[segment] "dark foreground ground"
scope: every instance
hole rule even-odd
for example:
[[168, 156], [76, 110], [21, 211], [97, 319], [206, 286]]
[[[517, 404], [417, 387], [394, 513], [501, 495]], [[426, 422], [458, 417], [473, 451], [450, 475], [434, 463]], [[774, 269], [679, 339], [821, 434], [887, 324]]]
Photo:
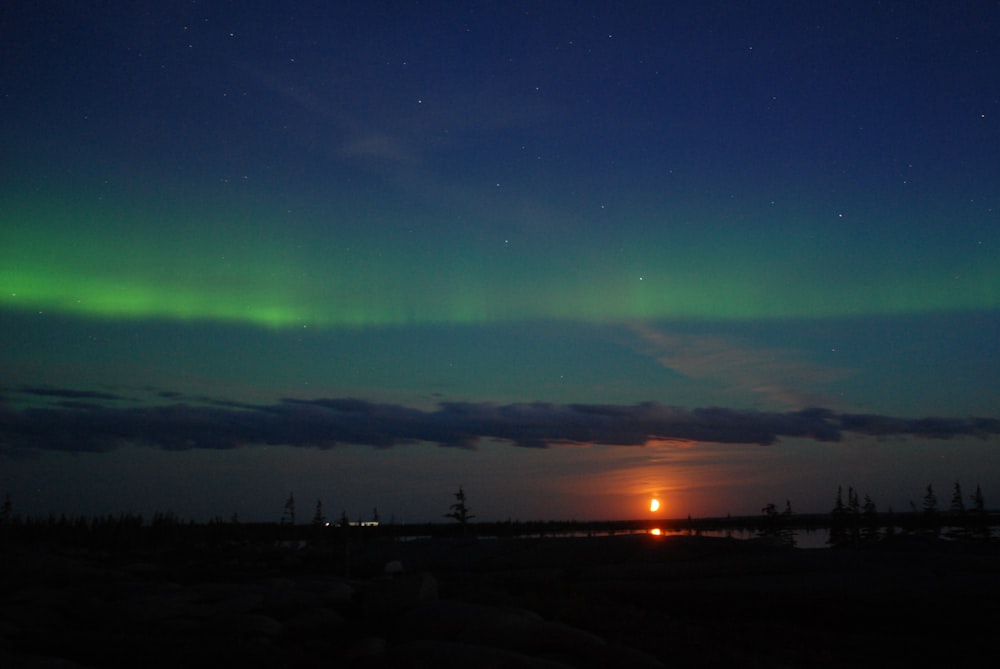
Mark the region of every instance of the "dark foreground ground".
[[0, 546], [0, 667], [473, 667], [477, 668], [642, 667], [813, 667], [952, 666], [993, 655], [1000, 614], [1000, 553], [993, 544], [898, 542], [860, 550], [784, 548], [740, 540], [641, 536], [514, 539], [438, 539], [318, 548], [232, 546], [120, 555], [54, 547]]

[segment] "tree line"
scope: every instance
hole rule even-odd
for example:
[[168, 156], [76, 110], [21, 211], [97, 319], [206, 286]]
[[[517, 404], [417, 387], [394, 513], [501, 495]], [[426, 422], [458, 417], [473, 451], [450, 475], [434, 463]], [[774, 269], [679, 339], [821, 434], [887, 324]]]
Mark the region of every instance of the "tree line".
[[[205, 523], [182, 519], [172, 512], [155, 513], [150, 519], [134, 513], [91, 517], [61, 515], [38, 518], [16, 516], [9, 494], [0, 505], [0, 542], [44, 542], [116, 549], [136, 549], [162, 547], [177, 543], [220, 544], [242, 541], [301, 542], [323, 545], [349, 540], [354, 534], [361, 540], [417, 535], [436, 536], [474, 535], [512, 537], [566, 532], [615, 534], [647, 531], [648, 521], [617, 521], [475, 522], [465, 489], [460, 486], [443, 516], [449, 523], [396, 524], [394, 520], [380, 527], [378, 509], [374, 509], [370, 520], [350, 521], [344, 511], [336, 521], [328, 521], [319, 499], [307, 524], [299, 521], [296, 514], [296, 500], [292, 493], [285, 499], [278, 522], [242, 523], [235, 513], [228, 521], [217, 516]], [[781, 508], [773, 502], [765, 505], [758, 516], [655, 521], [665, 531], [696, 533], [744, 529], [780, 544], [794, 545], [796, 530], [828, 530], [830, 547], [852, 547], [869, 545], [899, 537], [977, 541], [992, 539], [992, 524], [1000, 524], [1000, 518], [988, 512], [980, 485], [969, 495], [964, 494], [960, 483], [955, 481], [949, 503], [942, 506], [932, 485], [928, 484], [919, 506], [911, 501], [908, 514], [880, 510], [871, 496], [852, 487], [838, 486], [832, 509], [826, 514], [797, 514], [788, 499]]]
[[927, 485], [919, 509], [915, 502], [910, 502], [910, 513], [904, 516], [896, 515], [891, 508], [885, 513], [880, 513], [874, 500], [867, 493], [862, 496], [852, 487], [848, 487], [846, 499], [842, 487], [838, 487], [836, 499], [830, 514], [830, 535], [828, 543], [832, 546], [855, 546], [869, 544], [892, 538], [899, 532], [928, 539], [945, 538], [955, 540], [985, 540], [991, 538], [990, 520], [981, 487], [977, 484], [974, 492], [968, 496], [968, 505], [960, 483], [955, 481], [949, 505], [942, 509], [932, 483]]

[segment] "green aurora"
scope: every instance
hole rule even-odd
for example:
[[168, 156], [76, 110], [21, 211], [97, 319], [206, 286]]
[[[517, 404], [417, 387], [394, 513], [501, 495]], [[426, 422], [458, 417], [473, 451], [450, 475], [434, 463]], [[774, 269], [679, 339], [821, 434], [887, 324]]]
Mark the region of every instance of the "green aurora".
[[[366, 327], [450, 323], [468, 324], [549, 320], [599, 323], [654, 319], [719, 320], [808, 319], [995, 309], [1000, 307], [1000, 262], [988, 251], [998, 245], [950, 230], [897, 241], [875, 229], [859, 240], [857, 230], [803, 222], [801, 216], [781, 226], [752, 219], [703, 236], [691, 236], [669, 211], [656, 220], [621, 220], [598, 233], [586, 225], [578, 238], [553, 243], [526, 232], [507, 239], [432, 225], [430, 214], [420, 211], [404, 224], [384, 222], [394, 216], [406, 221], [404, 213], [384, 211], [372, 226], [370, 212], [332, 211], [302, 215], [295, 212], [170, 205], [139, 207], [94, 206], [81, 198], [26, 200], [7, 207], [0, 236], [0, 304], [9, 309], [46, 311], [98, 318], [127, 319], [207, 320], [270, 327]], [[337, 224], [338, 236], [322, 238], [309, 230], [324, 229], [323, 216]]]

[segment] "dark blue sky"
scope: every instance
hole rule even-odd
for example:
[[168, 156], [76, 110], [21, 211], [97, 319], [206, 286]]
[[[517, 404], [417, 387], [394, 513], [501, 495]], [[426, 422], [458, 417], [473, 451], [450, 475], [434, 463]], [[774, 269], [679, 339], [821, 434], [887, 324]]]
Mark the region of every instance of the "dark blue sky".
[[995, 458], [1000, 290], [1000, 6], [996, 3], [433, 3], [297, 4], [39, 2], [0, 9], [0, 402], [0, 445], [10, 464], [0, 481], [23, 513], [175, 510], [189, 516], [277, 517], [288, 490], [359, 515], [374, 506], [411, 520], [435, 519], [463, 483], [484, 517], [622, 517], [640, 514], [649, 495], [663, 496], [665, 515], [748, 513], [787, 497], [804, 510], [826, 510], [839, 484], [863, 489], [884, 506], [903, 508], [930, 482], [945, 490], [956, 480], [1000, 494]]
[[[329, 176], [359, 179], [340, 159], [345, 136], [378, 133], [432, 162], [433, 171], [458, 179], [513, 177], [561, 192], [577, 183], [574, 199], [594, 188], [613, 193], [631, 185], [683, 196], [800, 192], [806, 197], [869, 198], [872, 185], [893, 197], [909, 195], [903, 184], [990, 190], [997, 167], [983, 146], [997, 147], [995, 66], [998, 56], [995, 3], [836, 3], [818, 8], [796, 3], [631, 3], [626, 9], [607, 3], [383, 3], [350, 9], [324, 3], [298, 3], [294, 9], [249, 10], [243, 4], [167, 2], [140, 9], [116, 3], [33, 3], [5, 9], [5, 137], [37, 155], [40, 141], [93, 167], [91, 152], [126, 169], [162, 170], [192, 181], [223, 172], [266, 180], [280, 190], [297, 183], [329, 190]], [[71, 137], [77, 152], [62, 144]]]

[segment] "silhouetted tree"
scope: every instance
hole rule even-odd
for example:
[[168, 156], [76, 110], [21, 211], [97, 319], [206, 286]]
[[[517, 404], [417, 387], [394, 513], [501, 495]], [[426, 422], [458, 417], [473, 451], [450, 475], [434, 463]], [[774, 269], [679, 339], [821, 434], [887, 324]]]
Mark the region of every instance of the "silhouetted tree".
[[972, 507], [970, 510], [971, 519], [969, 536], [974, 539], [979, 540], [985, 540], [991, 538], [991, 531], [989, 525], [989, 520], [986, 513], [984, 499], [978, 483], [974, 494], [970, 496], [972, 503]]
[[786, 504], [779, 520], [780, 528], [780, 540], [785, 544], [791, 546], [795, 546], [795, 533], [791, 526], [791, 518], [793, 514], [791, 500], [786, 498]]
[[970, 496], [973, 503], [973, 507], [972, 509], [974, 513], [981, 514], [985, 512], [985, 507], [983, 495], [978, 483], [974, 494]]
[[870, 496], [867, 493], [864, 497], [864, 502], [862, 508], [862, 514], [864, 521], [864, 525], [861, 536], [861, 541], [865, 543], [873, 543], [879, 539], [878, 515], [876, 505]]
[[320, 527], [325, 525], [326, 521], [322, 508], [322, 504], [321, 500], [317, 500], [314, 515], [312, 521], [313, 526]]
[[931, 484], [928, 484], [923, 500], [923, 512], [926, 535], [936, 539], [940, 532], [940, 523], [937, 514], [937, 498], [935, 493]]
[[290, 493], [284, 504], [284, 508], [281, 523], [286, 524], [295, 525], [295, 501], [293, 493]]
[[954, 488], [950, 508], [951, 512], [960, 515], [965, 513], [965, 507], [960, 484], [957, 480], [954, 484]]
[[949, 508], [950, 524], [947, 534], [950, 538], [959, 540], [967, 538], [969, 531], [966, 521], [966, 511], [960, 484], [957, 480], [954, 484], [953, 493]]
[[475, 517], [469, 511], [467, 503], [466, 495], [461, 485], [458, 490], [454, 495], [456, 501], [450, 507], [449, 513], [445, 514], [445, 517], [454, 519], [462, 526], [464, 531], [467, 525], [468, 521]]
[[842, 486], [838, 486], [836, 499], [834, 508], [833, 508], [832, 512], [835, 516], [844, 514], [846, 510], [843, 501], [843, 495]]
[[[831, 512], [830, 533], [827, 543], [832, 546], [856, 546], [863, 541], [862, 532], [863, 510], [858, 493], [852, 486], [848, 486], [847, 499], [845, 504], [842, 486], [838, 486], [835, 504]], [[871, 499], [866, 495], [866, 503]]]
[[835, 504], [831, 512], [831, 516], [828, 541], [826, 542], [831, 546], [844, 546], [847, 542], [847, 509], [843, 500], [843, 491], [842, 486], [838, 485]]
[[792, 513], [790, 500], [786, 500], [785, 512], [779, 513], [775, 504], [771, 503], [766, 504], [761, 510], [765, 517], [765, 519], [757, 535], [761, 537], [766, 537], [785, 545], [794, 545], [794, 534], [787, 522]]
[[4, 498], [3, 504], [0, 507], [0, 524], [7, 524], [11, 521], [12, 515], [12, 501], [9, 493], [7, 493]]
[[864, 502], [862, 506], [862, 514], [868, 517], [872, 517], [876, 515], [877, 511], [876, 505], [870, 496], [867, 493], [864, 497]]
[[923, 511], [925, 515], [932, 516], [936, 514], [937, 510], [937, 498], [934, 492], [931, 484], [928, 484], [923, 500]]
[[861, 507], [857, 491], [853, 487], [849, 487], [848, 494], [848, 499], [847, 514], [849, 521], [849, 527], [847, 531], [849, 541], [852, 546], [857, 546], [861, 541]]
[[848, 496], [848, 513], [855, 517], [857, 517], [860, 513], [860, 504], [857, 492], [853, 487], [849, 487]]

